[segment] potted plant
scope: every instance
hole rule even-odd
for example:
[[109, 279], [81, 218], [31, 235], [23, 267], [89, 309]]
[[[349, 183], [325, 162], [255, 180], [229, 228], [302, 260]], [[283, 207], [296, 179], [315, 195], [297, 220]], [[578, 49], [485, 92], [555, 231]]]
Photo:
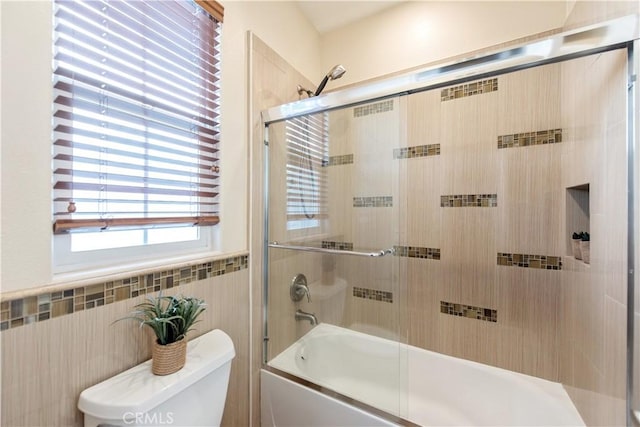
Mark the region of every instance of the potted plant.
[[152, 372], [156, 375], [167, 375], [175, 372], [182, 368], [186, 362], [187, 334], [206, 307], [204, 301], [194, 297], [172, 296], [165, 296], [159, 295], [155, 297], [148, 297], [146, 301], [135, 306], [136, 310], [131, 313], [127, 318], [139, 321], [141, 327], [146, 325], [152, 329], [155, 335], [152, 351]]
[[580, 250], [583, 262], [587, 264], [591, 263], [590, 262], [590, 236], [588, 232], [583, 232], [582, 235], [580, 243]]
[[583, 233], [574, 232], [572, 235], [572, 252], [574, 257], [579, 260], [582, 259], [581, 257], [580, 242], [581, 242]]

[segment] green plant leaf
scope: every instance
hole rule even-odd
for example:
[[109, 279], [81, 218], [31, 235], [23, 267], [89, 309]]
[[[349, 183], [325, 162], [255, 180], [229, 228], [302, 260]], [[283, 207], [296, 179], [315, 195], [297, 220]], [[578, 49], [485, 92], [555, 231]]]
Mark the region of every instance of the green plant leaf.
[[156, 297], [147, 297], [145, 301], [135, 306], [135, 310], [128, 316], [119, 320], [132, 319], [138, 321], [141, 327], [147, 326], [153, 330], [159, 344], [166, 345], [184, 339], [189, 331], [193, 329], [192, 326], [199, 321], [198, 318], [206, 308], [204, 301], [194, 297], [172, 296], [162, 296], [161, 293]]

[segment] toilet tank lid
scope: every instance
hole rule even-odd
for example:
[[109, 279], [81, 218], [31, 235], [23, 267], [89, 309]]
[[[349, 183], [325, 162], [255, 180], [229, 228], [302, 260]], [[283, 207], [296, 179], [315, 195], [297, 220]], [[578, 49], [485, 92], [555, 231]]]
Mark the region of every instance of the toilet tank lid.
[[188, 342], [186, 363], [184, 367], [175, 373], [164, 376], [153, 375], [151, 371], [151, 359], [87, 389], [80, 394], [78, 408], [84, 413], [103, 419], [120, 419], [125, 412], [142, 413], [147, 412], [233, 359], [235, 355], [234, 345], [229, 336], [221, 330], [214, 330]]

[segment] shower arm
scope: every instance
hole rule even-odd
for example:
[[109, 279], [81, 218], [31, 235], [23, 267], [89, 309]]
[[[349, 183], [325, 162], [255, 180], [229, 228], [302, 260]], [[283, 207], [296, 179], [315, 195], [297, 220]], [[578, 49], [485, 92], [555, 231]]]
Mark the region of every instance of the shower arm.
[[314, 92], [300, 85], [297, 85], [297, 92], [299, 96], [303, 96], [301, 95], [305, 94], [309, 97], [313, 97], [314, 96]]
[[370, 252], [366, 252], [352, 251], [336, 249], [320, 248], [312, 246], [289, 245], [285, 244], [281, 244], [275, 241], [269, 243], [267, 247], [273, 248], [293, 250], [312, 252], [316, 252], [332, 254], [357, 256], [366, 257], [383, 257], [387, 255], [392, 255], [396, 252], [394, 248], [382, 249], [378, 251]]

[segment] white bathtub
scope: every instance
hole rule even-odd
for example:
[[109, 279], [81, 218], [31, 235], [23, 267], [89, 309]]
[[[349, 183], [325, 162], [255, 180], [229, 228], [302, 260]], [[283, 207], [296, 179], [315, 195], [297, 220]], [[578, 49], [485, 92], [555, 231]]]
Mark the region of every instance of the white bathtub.
[[[320, 324], [271, 361], [268, 365], [413, 423], [426, 426], [456, 425], [461, 426], [585, 426], [562, 385], [545, 380], [448, 356], [327, 324]], [[336, 420], [334, 410], [319, 411], [315, 418], [325, 413], [334, 417], [326, 420], [309, 419], [308, 413], [317, 402], [306, 408], [296, 408], [303, 418], [294, 421], [288, 413], [287, 423], [277, 423], [283, 414], [278, 414], [277, 399], [287, 402], [295, 396], [287, 397], [281, 383], [276, 392], [271, 385], [280, 377], [270, 376], [263, 390], [263, 404], [270, 422], [262, 425], [357, 425], [357, 422]], [[363, 421], [362, 425], [381, 425], [376, 422]], [[291, 393], [296, 396], [301, 390], [292, 387]]]

